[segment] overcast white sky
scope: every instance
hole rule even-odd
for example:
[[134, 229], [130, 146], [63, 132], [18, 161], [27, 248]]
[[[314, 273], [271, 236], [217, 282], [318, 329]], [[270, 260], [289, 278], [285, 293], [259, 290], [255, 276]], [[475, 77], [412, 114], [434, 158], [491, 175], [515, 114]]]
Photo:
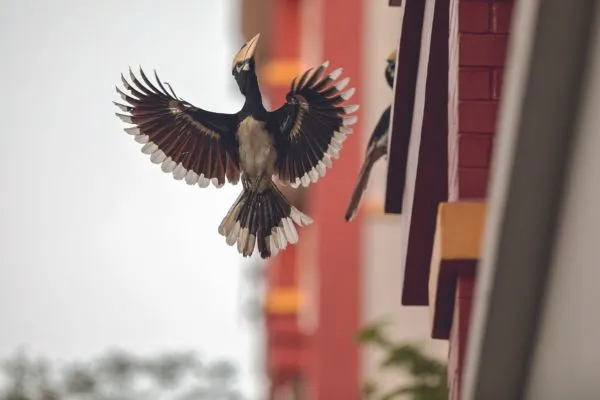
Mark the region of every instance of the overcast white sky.
[[181, 0], [165, 2], [150, 2], [143, 0], [108, 0], [83, 2], [79, 0], [4, 0], [0, 4], [0, 71], [2, 95], [0, 99], [0, 184], [0, 357], [11, 353], [17, 345], [26, 344], [32, 353], [66, 360], [97, 355], [109, 347], [116, 346], [142, 353], [164, 349], [192, 348], [210, 357], [225, 357], [240, 363], [244, 371], [244, 387], [250, 390], [249, 359], [253, 342], [247, 323], [241, 322], [239, 297], [242, 259], [217, 232], [217, 228], [241, 187], [199, 189], [174, 180], [140, 152], [140, 146], [122, 130], [123, 124], [114, 115], [115, 85], [128, 66], [141, 64], [149, 71], [156, 68], [162, 80], [170, 82], [179, 96], [197, 105], [214, 111], [235, 112], [243, 100], [231, 87], [230, 60], [241, 44], [234, 1]]

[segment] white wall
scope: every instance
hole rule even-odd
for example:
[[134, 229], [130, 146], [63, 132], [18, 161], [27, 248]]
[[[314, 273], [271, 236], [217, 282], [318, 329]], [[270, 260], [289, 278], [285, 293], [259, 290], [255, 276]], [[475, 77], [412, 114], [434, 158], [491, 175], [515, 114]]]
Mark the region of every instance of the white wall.
[[[397, 47], [399, 38], [401, 14], [400, 7], [389, 7], [387, 1], [373, 0], [365, 0], [364, 29], [365, 35], [363, 44], [365, 57], [363, 66], [364, 72], [363, 80], [362, 105], [364, 134], [362, 138], [364, 148], [373, 129], [384, 109], [391, 104], [393, 94], [384, 77], [384, 71], [388, 54]], [[383, 198], [385, 191], [387, 166], [385, 162], [381, 161], [374, 167], [368, 189], [368, 193]]]
[[[391, 322], [388, 331], [392, 339], [423, 344], [431, 353], [447, 360], [447, 342], [430, 340], [430, 313], [427, 307], [403, 307], [401, 303], [402, 284], [403, 280], [401, 266], [401, 249], [399, 245], [402, 232], [400, 221], [401, 216], [365, 216], [363, 223], [363, 302], [362, 319], [365, 324], [384, 318]], [[397, 7], [389, 7], [387, 1], [375, 0], [365, 0], [364, 74], [363, 101], [361, 105], [364, 115], [364, 124], [363, 149], [366, 145], [369, 135], [384, 109], [391, 103], [393, 95], [384, 78], [384, 70], [388, 54], [397, 47], [401, 25], [401, 9]], [[405, 379], [396, 372], [384, 374], [377, 371], [382, 355], [377, 351], [365, 349], [362, 355], [363, 378], [373, 378], [383, 388], [391, 388], [403, 383]], [[365, 198], [373, 197], [383, 205], [386, 185], [387, 163], [381, 159], [373, 170]]]

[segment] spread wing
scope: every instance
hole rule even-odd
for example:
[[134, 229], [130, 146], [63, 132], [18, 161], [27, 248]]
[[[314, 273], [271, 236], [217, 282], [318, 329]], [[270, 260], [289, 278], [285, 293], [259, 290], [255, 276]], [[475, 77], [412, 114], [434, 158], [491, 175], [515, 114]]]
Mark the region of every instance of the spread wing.
[[286, 97], [286, 103], [279, 109], [268, 114], [267, 128], [274, 135], [277, 151], [276, 174], [281, 181], [289, 184], [293, 187], [306, 186], [324, 176], [327, 168], [332, 166], [332, 159], [337, 159], [346, 136], [352, 132], [350, 126], [357, 122], [357, 117], [349, 115], [358, 109], [358, 105], [340, 106], [353, 95], [354, 89], [341, 92], [348, 83], [349, 77], [336, 82], [342, 71], [341, 67], [328, 74], [324, 74], [329, 62], [327, 62], [318, 67], [310, 69], [292, 82], [290, 90]]
[[140, 68], [141, 82], [129, 69], [131, 83], [121, 75], [124, 91], [117, 87], [117, 91], [126, 104], [114, 103], [124, 113], [115, 113], [124, 122], [134, 125], [124, 130], [134, 136], [136, 141], [143, 144], [142, 153], [149, 154], [152, 162], [161, 165], [162, 170], [167, 173], [172, 173], [174, 178], [178, 180], [184, 179], [190, 185], [197, 184], [201, 187], [207, 187], [211, 181], [216, 187], [220, 187], [225, 183], [225, 179], [234, 184], [239, 181], [240, 173], [238, 148], [235, 132], [237, 125], [237, 115], [214, 113], [200, 109], [177, 97], [173, 91], [168, 92], [155, 74], [157, 85], [153, 84]]

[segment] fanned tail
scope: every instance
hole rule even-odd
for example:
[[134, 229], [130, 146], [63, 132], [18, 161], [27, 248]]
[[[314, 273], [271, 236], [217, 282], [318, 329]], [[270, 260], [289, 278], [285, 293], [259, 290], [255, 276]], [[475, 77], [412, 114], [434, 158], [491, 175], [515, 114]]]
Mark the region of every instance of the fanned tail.
[[295, 244], [298, 240], [298, 234], [295, 225], [306, 226], [312, 224], [312, 219], [293, 206], [289, 202], [273, 183], [269, 181], [269, 186], [261, 192], [246, 186], [228, 212], [219, 227], [219, 233], [226, 237], [226, 243], [232, 246], [237, 243], [237, 249], [245, 257], [250, 257], [257, 246], [262, 258], [267, 258], [275, 255], [281, 250], [285, 249], [288, 243]]

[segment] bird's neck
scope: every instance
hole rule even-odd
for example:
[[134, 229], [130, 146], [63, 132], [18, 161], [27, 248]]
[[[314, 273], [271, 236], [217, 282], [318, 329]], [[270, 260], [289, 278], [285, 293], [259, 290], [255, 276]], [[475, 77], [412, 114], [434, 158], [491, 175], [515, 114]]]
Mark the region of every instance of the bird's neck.
[[251, 73], [248, 78], [246, 86], [246, 91], [245, 95], [246, 99], [244, 106], [244, 110], [254, 115], [258, 115], [264, 113], [265, 109], [262, 102], [262, 97], [259, 86], [257, 77], [255, 73]]

